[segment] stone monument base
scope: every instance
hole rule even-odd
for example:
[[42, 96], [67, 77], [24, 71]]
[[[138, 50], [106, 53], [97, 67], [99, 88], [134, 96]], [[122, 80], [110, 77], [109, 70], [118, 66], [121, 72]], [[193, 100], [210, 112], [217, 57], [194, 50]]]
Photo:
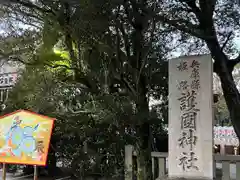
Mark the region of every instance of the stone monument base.
[[197, 178], [192, 177], [186, 178], [171, 178], [167, 177], [167, 180], [214, 180], [212, 179], [207, 178], [203, 178], [195, 177]]
[[221, 176], [217, 176], [217, 177], [212, 179], [200, 178], [170, 178], [166, 175], [167, 176], [164, 176], [160, 178], [156, 179], [157, 180], [222, 180], [222, 177]]

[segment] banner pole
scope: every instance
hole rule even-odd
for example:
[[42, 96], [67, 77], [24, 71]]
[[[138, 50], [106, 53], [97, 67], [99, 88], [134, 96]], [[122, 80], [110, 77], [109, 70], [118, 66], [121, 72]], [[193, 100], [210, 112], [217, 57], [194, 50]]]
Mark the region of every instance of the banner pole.
[[5, 180], [6, 180], [6, 163], [3, 163], [2, 172], [2, 179]]
[[34, 165], [34, 180], [38, 180], [38, 170], [37, 172], [38, 168], [37, 170], [37, 165]]

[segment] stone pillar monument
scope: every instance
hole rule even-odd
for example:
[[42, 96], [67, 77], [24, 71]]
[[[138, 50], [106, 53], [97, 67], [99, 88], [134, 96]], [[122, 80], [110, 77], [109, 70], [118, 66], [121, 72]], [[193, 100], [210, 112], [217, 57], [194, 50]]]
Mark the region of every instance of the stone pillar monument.
[[213, 103], [213, 86], [212, 88], [213, 74], [212, 59], [210, 55], [203, 55], [199, 56], [192, 56], [176, 58], [169, 61], [169, 157], [168, 161], [169, 171], [169, 178], [175, 179], [175, 178], [198, 179], [213, 179], [213, 109], [212, 111]]

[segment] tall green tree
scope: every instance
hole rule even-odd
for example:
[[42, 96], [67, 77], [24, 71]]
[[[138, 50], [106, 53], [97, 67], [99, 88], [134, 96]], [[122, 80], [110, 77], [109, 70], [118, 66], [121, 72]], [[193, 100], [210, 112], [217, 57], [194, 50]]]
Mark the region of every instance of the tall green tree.
[[[55, 125], [55, 129], [52, 138], [49, 157], [48, 169], [51, 176], [59, 172], [56, 169], [56, 161], [63, 163], [69, 168], [71, 168], [73, 173], [78, 176], [85, 176], [91, 173], [98, 173], [99, 176], [115, 174], [123, 171], [123, 151], [125, 142], [133, 143], [135, 138], [134, 134], [125, 134], [125, 127], [131, 126], [132, 105], [128, 103], [127, 97], [122, 97], [110, 95], [102, 96], [92, 95], [74, 83], [62, 82], [61, 78], [61, 74], [45, 67], [34, 67], [26, 67], [16, 85], [13, 89], [10, 95], [5, 113], [20, 109], [28, 109], [57, 118]], [[125, 119], [129, 119], [128, 123], [125, 122]]]
[[[220, 78], [223, 91], [226, 102], [230, 115], [232, 123], [238, 137], [240, 137], [240, 95], [233, 78], [232, 72], [235, 66], [239, 63], [240, 59], [232, 42], [234, 36], [237, 36], [239, 29], [239, 6], [236, 2], [228, 0], [224, 1], [216, 0], [205, 1], [207, 0], [185, 0], [163, 1], [150, 1], [158, 7], [157, 10], [153, 9], [151, 5], [146, 9], [142, 2], [130, 0], [129, 2], [144, 14], [147, 16], [156, 18], [156, 20], [181, 32], [180, 36], [190, 36], [191, 41], [198, 45], [200, 44], [204, 45], [199, 47], [202, 51], [206, 51], [205, 47], [211, 54], [214, 60], [214, 70]], [[233, 54], [236, 58], [231, 58]]]
[[[93, 96], [105, 96], [117, 94], [121, 96], [127, 96], [129, 103], [134, 106], [133, 117], [134, 123], [126, 129], [134, 132], [138, 138], [135, 144], [139, 156], [139, 176], [145, 179], [152, 179], [151, 160], [151, 154], [153, 142], [151, 123], [151, 114], [149, 110], [149, 97], [154, 97], [161, 100], [163, 106], [162, 110], [165, 110], [167, 98], [167, 64], [165, 60], [168, 48], [165, 44], [166, 40], [171, 42], [171, 37], [166, 35], [170, 33], [165, 29], [161, 29], [161, 24], [157, 24], [155, 18], [142, 13], [138, 8], [136, 3], [131, 5], [131, 2], [111, 1], [64, 1], [44, 1], [12, 0], [2, 5], [2, 9], [7, 15], [6, 17], [14, 22], [20, 22], [35, 28], [27, 28], [26, 32], [37, 32], [39, 35], [32, 46], [33, 52], [27, 51], [25, 56], [19, 56], [16, 51], [11, 58], [30, 65], [44, 64], [52, 68], [63, 67], [73, 73], [66, 75], [64, 80], [68, 82], [73, 82], [82, 86]], [[55, 46], [65, 49], [70, 57], [67, 64], [56, 63], [57, 58], [53, 50]], [[144, 2], [142, 5], [147, 8], [149, 4]], [[18, 33], [18, 37], [22, 37], [22, 33]], [[152, 5], [154, 9], [158, 6]], [[26, 56], [31, 58], [26, 60]]]

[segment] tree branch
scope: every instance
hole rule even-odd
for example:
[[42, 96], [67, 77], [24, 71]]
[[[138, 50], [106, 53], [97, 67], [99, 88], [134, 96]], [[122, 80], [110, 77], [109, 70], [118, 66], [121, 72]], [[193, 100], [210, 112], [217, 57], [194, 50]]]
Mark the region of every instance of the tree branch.
[[131, 12], [130, 13], [129, 4], [128, 5], [126, 0], [126, 3], [125, 1], [123, 5], [124, 7], [126, 15], [127, 13], [127, 17], [128, 19], [130, 24], [134, 27], [135, 25], [133, 21], [134, 18]]
[[201, 15], [201, 11], [196, 5], [196, 0], [180, 0], [180, 2], [186, 3], [191, 9], [193, 13], [197, 16], [198, 19], [200, 19]]
[[146, 50], [143, 52], [141, 53], [143, 53], [142, 58], [142, 62], [138, 75], [136, 84], [138, 84], [139, 83], [140, 77], [142, 73], [142, 71], [146, 64], [147, 56], [148, 54], [150, 49], [151, 49], [154, 37], [154, 34], [156, 27], [155, 19], [152, 20], [152, 25], [150, 35], [150, 39], [148, 43], [147, 42], [147, 46], [142, 50]]
[[162, 15], [155, 15], [156, 20], [163, 22], [179, 30], [192, 35], [201, 39], [208, 40], [215, 38], [212, 36], [206, 36], [199, 27], [198, 25], [195, 25], [187, 21], [182, 19], [178, 19], [172, 20], [168, 19], [166, 16]]
[[206, 18], [212, 18], [216, 3], [216, 0], [199, 0], [200, 8], [202, 10], [203, 16], [204, 14]]
[[30, 9], [34, 9], [42, 13], [50, 13], [54, 15], [56, 14], [51, 10], [44, 9], [38, 6], [33, 3], [20, 0], [10, 0], [10, 3], [13, 3], [18, 4]]
[[144, 13], [151, 17], [156, 19], [156, 20], [167, 24], [183, 32], [187, 33], [204, 40], [210, 40], [216, 38], [213, 36], [206, 36], [203, 32], [199, 25], [192, 24], [192, 23], [184, 19], [169, 19], [166, 15], [162, 14], [161, 14], [157, 11], [153, 11], [155, 10], [141, 6], [141, 4], [137, 4], [138, 6], [143, 12]]
[[135, 98], [136, 94], [136, 92], [131, 82], [129, 82], [127, 78], [126, 79], [122, 73], [121, 75], [116, 73], [115, 71], [115, 73], [113, 72], [114, 79], [116, 79], [118, 81], [123, 83], [123, 84]]
[[233, 71], [235, 66], [239, 63], [240, 63], [240, 53], [237, 58], [227, 61], [227, 65], [228, 69], [232, 72]]
[[123, 24], [121, 22], [117, 22], [118, 27], [123, 37], [123, 41], [124, 43], [125, 49], [127, 56], [127, 58], [130, 58], [130, 45], [128, 36], [126, 32], [125, 31]]
[[128, 82], [128, 80], [126, 78], [122, 77], [122, 80], [125, 85], [130, 91], [134, 97], [137, 95], [136, 90], [135, 92], [134, 86], [133, 88], [130, 82]]
[[229, 41], [231, 36], [233, 33], [233, 31], [231, 31], [228, 35], [225, 42], [224, 43], [221, 48], [221, 50], [222, 52]]

